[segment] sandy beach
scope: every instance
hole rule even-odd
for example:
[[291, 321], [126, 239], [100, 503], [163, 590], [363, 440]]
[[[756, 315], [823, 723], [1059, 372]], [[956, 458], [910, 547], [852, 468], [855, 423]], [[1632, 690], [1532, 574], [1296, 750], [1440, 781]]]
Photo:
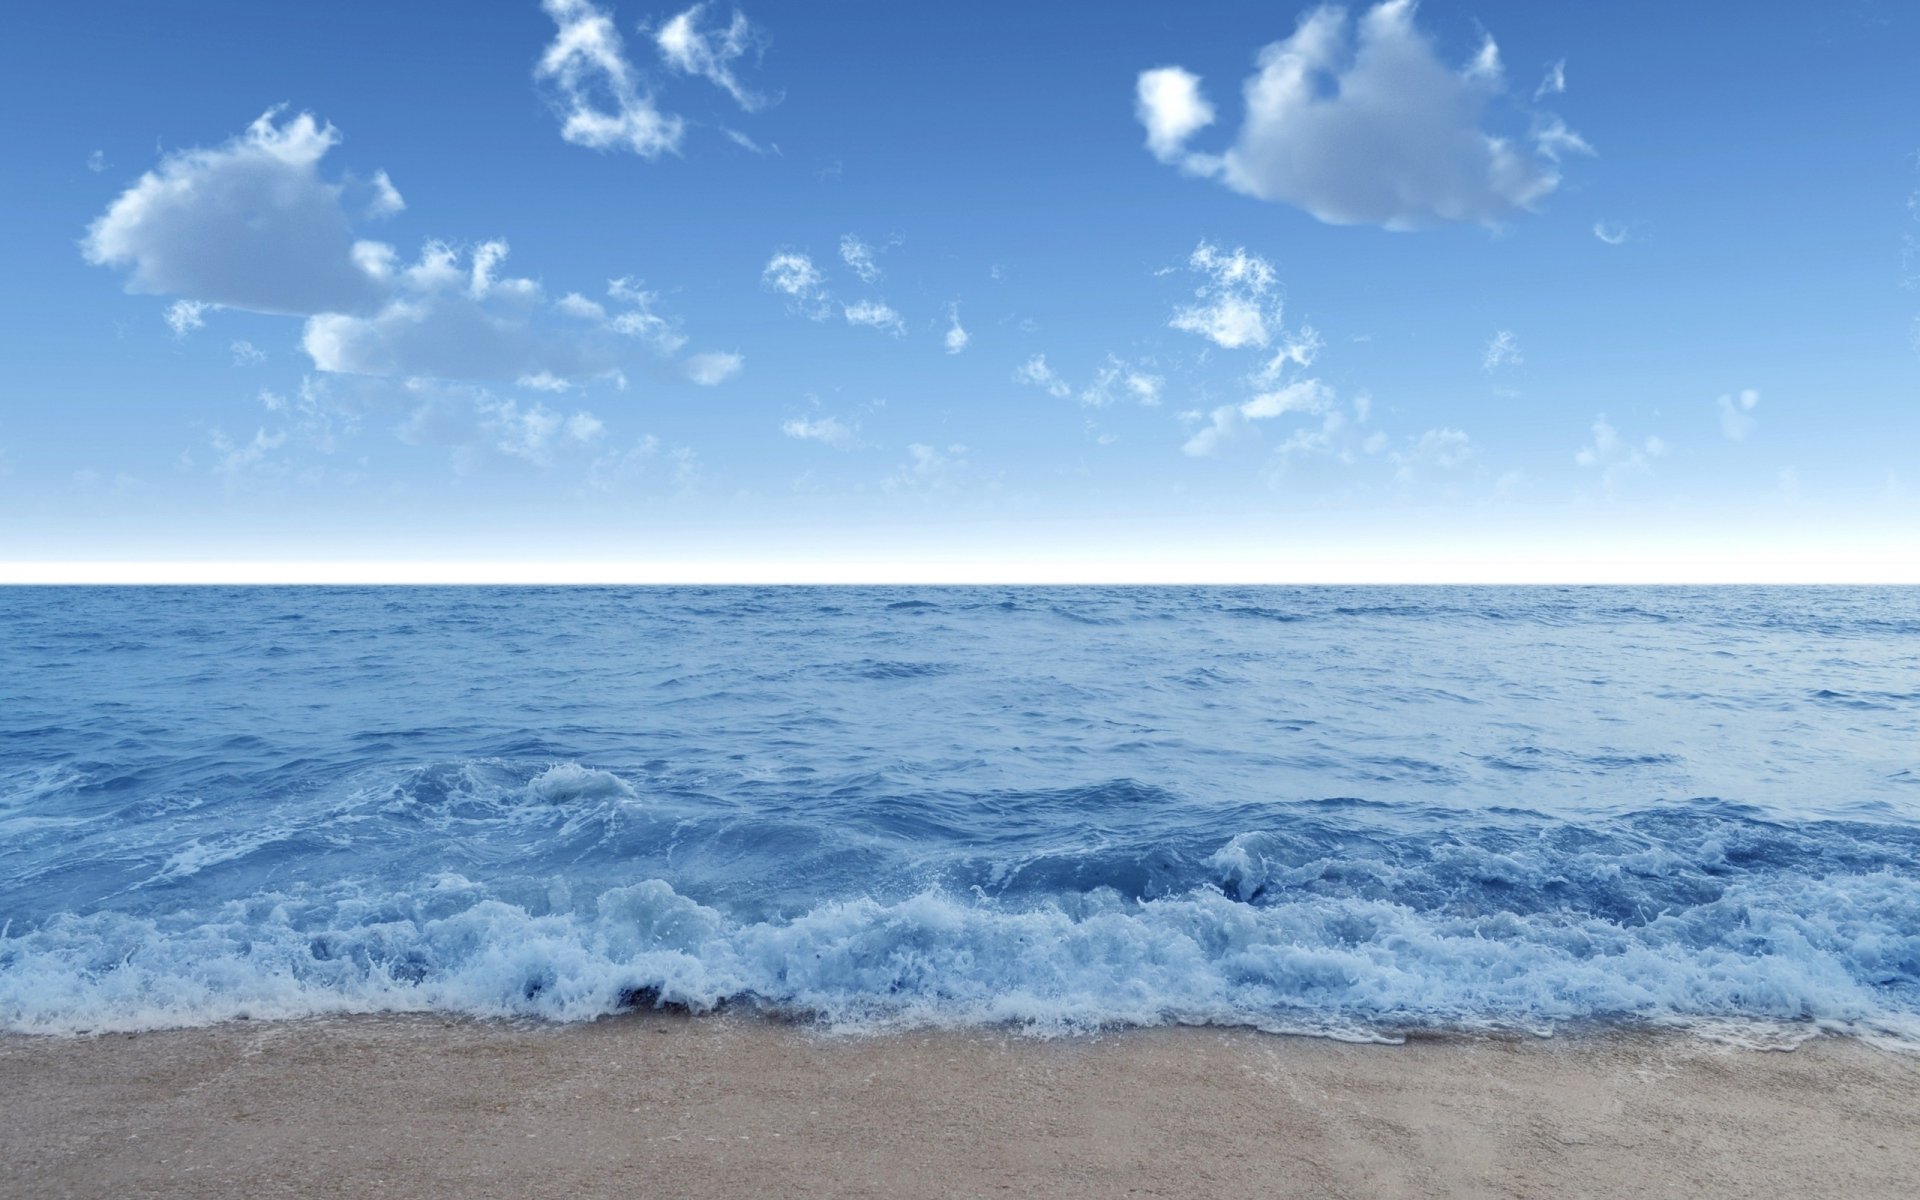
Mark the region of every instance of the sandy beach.
[[1222, 1030], [1161, 1030], [1046, 1041], [995, 1033], [839, 1037], [754, 1019], [643, 1015], [570, 1026], [381, 1017], [231, 1024], [209, 1029], [57, 1040], [15, 1036], [0, 1039], [0, 1192], [9, 1197], [324, 1196], [450, 1197], [1159, 1195], [1178, 1196], [1675, 1195], [1908, 1196], [1920, 1185], [1920, 1058], [1826, 1037], [1788, 1053], [1747, 1050], [1677, 1034], [1599, 1034], [1546, 1040], [1442, 1038], [1384, 1047]]

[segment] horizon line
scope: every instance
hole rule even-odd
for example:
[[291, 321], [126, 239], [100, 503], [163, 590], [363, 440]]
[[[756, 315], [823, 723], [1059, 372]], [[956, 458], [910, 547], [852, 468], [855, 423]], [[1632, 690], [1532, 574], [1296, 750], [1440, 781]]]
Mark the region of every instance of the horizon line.
[[1920, 584], [1920, 559], [1709, 558], [1676, 556], [1617, 559], [1578, 557], [1295, 558], [1284, 562], [1161, 561], [895, 560], [795, 561], [770, 560], [300, 559], [0, 560], [0, 586], [1171, 586], [1908, 586]]

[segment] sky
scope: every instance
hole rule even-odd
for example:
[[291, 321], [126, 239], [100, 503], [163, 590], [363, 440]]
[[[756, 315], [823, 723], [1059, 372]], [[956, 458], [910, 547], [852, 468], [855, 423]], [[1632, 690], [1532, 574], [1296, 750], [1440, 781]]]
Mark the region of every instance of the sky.
[[251, 578], [742, 580], [1920, 580], [1920, 11], [1906, 4], [1400, 2], [1339, 8], [1281, 3], [667, 4], [588, 0], [260, 5], [36, 5], [12, 13], [0, 57], [6, 107], [0, 291], [0, 580]]

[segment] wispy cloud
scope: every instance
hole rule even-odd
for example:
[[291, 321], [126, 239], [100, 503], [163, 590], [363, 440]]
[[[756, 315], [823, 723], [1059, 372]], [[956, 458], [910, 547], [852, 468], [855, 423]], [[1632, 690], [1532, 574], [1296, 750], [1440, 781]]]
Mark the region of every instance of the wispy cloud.
[[767, 98], [746, 88], [735, 74], [734, 63], [751, 53], [757, 58], [766, 44], [765, 34], [736, 8], [727, 24], [702, 27], [701, 21], [710, 5], [700, 2], [669, 19], [654, 36], [663, 60], [676, 71], [705, 78], [728, 93], [744, 109], [751, 112], [767, 105]]
[[1757, 426], [1757, 419], [1753, 413], [1760, 401], [1759, 391], [1752, 389], [1745, 389], [1735, 394], [1722, 394], [1716, 401], [1722, 433], [1729, 440], [1742, 441], [1752, 434]]

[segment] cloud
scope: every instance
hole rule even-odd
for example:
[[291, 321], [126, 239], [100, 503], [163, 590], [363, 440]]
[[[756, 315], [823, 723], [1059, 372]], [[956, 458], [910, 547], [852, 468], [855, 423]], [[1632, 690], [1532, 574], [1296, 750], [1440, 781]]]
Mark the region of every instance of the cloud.
[[1044, 354], [1036, 354], [1014, 371], [1013, 378], [1015, 382], [1041, 388], [1054, 398], [1063, 399], [1072, 395], [1072, 388], [1048, 365]]
[[722, 352], [708, 352], [690, 356], [682, 366], [689, 381], [701, 386], [715, 386], [739, 374], [744, 369], [744, 357], [738, 353]]
[[1296, 205], [1328, 224], [1378, 224], [1395, 230], [1451, 223], [1495, 223], [1531, 209], [1559, 185], [1556, 157], [1586, 144], [1555, 118], [1537, 121], [1531, 150], [1481, 128], [1489, 103], [1506, 92], [1497, 49], [1490, 37], [1467, 66], [1455, 70], [1440, 60], [1430, 40], [1414, 26], [1414, 0], [1386, 0], [1353, 22], [1343, 9], [1321, 6], [1303, 16], [1293, 35], [1260, 51], [1257, 71], [1244, 85], [1245, 119], [1232, 145], [1220, 155], [1189, 150], [1189, 142], [1214, 116], [1197, 77], [1176, 66], [1142, 72], [1136, 83], [1137, 115], [1148, 132], [1147, 147], [1161, 160], [1256, 198]]
[[844, 262], [865, 283], [871, 284], [881, 279], [882, 273], [876, 261], [876, 249], [853, 234], [845, 234], [840, 240], [840, 253]]
[[367, 217], [377, 219], [396, 215], [405, 210], [407, 204], [384, 169], [376, 172], [370, 184], [375, 192], [364, 213]]
[[1593, 235], [1599, 240], [1610, 246], [1620, 246], [1629, 240], [1629, 231], [1626, 226], [1613, 224], [1603, 221], [1597, 221], [1592, 228]]
[[845, 318], [849, 324], [876, 328], [896, 336], [904, 336], [906, 331], [903, 320], [895, 310], [883, 302], [863, 301], [842, 308]]
[[268, 355], [246, 340], [236, 340], [230, 343], [230, 350], [234, 366], [253, 366], [265, 361]]
[[1596, 418], [1591, 428], [1592, 441], [1576, 453], [1575, 460], [1580, 466], [1600, 470], [1603, 485], [1610, 491], [1623, 479], [1631, 475], [1652, 473], [1652, 461], [1669, 453], [1670, 447], [1658, 436], [1650, 436], [1636, 444], [1622, 437], [1603, 414]]
[[397, 431], [402, 441], [415, 445], [444, 446], [452, 451], [455, 469], [464, 475], [513, 464], [544, 469], [568, 462], [584, 469], [592, 462], [607, 431], [604, 422], [589, 410], [562, 412], [537, 400], [527, 403], [466, 384], [444, 385], [428, 381], [411, 381], [406, 388], [417, 404]]
[[91, 172], [97, 174], [104, 172], [110, 166], [103, 151], [96, 149], [89, 153], [86, 160], [87, 169]]
[[949, 490], [957, 485], [968, 468], [967, 446], [957, 443], [941, 448], [929, 444], [915, 443], [908, 446], [908, 461], [881, 484], [888, 492], [903, 491], [937, 492]]
[[1165, 379], [1149, 372], [1146, 368], [1125, 362], [1110, 353], [1105, 362], [1096, 372], [1092, 382], [1080, 394], [1080, 402], [1087, 407], [1106, 407], [1121, 398], [1129, 398], [1144, 406], [1158, 406]]
[[1423, 474], [1434, 471], [1451, 472], [1467, 465], [1475, 455], [1469, 436], [1461, 430], [1449, 428], [1437, 428], [1424, 431], [1406, 451], [1397, 451], [1390, 455], [1390, 461], [1396, 466], [1395, 478], [1403, 484], [1412, 483]]
[[379, 305], [387, 289], [368, 266], [381, 258], [381, 246], [355, 242], [341, 199], [344, 185], [321, 178], [319, 160], [341, 140], [338, 131], [305, 113], [276, 124], [277, 108], [254, 120], [245, 133], [220, 146], [172, 153], [125, 191], [92, 223], [81, 246], [88, 262], [130, 269], [127, 290], [264, 313], [307, 315], [320, 312], [364, 312]]
[[1147, 147], [1161, 161], [1177, 165], [1185, 158], [1184, 143], [1197, 131], [1213, 123], [1216, 112], [1199, 91], [1200, 78], [1178, 66], [1141, 71], [1136, 84], [1136, 115], [1147, 131]]
[[587, 0], [543, 0], [543, 8], [559, 27], [554, 40], [546, 49], [535, 69], [535, 78], [550, 85], [553, 106], [562, 114], [562, 137], [569, 142], [598, 150], [625, 149], [650, 160], [678, 150], [685, 130], [683, 118], [662, 112], [626, 55], [623, 41], [609, 13]]
[[202, 328], [205, 324], [204, 314], [210, 309], [217, 307], [201, 301], [191, 300], [179, 300], [170, 305], [163, 314], [163, 318], [176, 338], [183, 338], [192, 331]]
[[956, 355], [962, 352], [970, 342], [970, 336], [965, 328], [961, 325], [956, 305], [949, 305], [950, 324], [944, 336], [945, 352], [950, 355]]
[[[1290, 414], [1328, 415], [1335, 403], [1334, 391], [1318, 380], [1306, 378], [1255, 396], [1241, 404], [1217, 406], [1207, 416], [1209, 423], [1194, 434], [1182, 445], [1183, 453], [1193, 457], [1218, 456], [1235, 442], [1258, 438], [1256, 423]], [[1280, 449], [1287, 454], [1310, 446], [1298, 440], [1300, 434], [1298, 430]], [[1197, 419], [1200, 414], [1188, 414]]]
[[506, 242], [494, 239], [466, 253], [443, 243], [429, 243], [413, 265], [389, 272], [394, 298], [371, 317], [324, 312], [308, 319], [302, 345], [319, 369], [331, 372], [406, 378], [420, 376], [449, 380], [483, 381], [549, 377], [570, 381], [613, 373], [623, 356], [623, 344], [635, 340], [657, 355], [671, 355], [686, 341], [673, 324], [651, 310], [656, 298], [622, 277], [609, 283], [608, 298], [627, 307], [618, 313], [572, 292], [550, 306], [533, 280], [499, 276], [498, 269], [510, 252]]
[[1172, 328], [1199, 335], [1226, 349], [1268, 345], [1270, 337], [1279, 332], [1282, 312], [1277, 299], [1269, 306], [1265, 298], [1275, 287], [1277, 277], [1271, 263], [1238, 247], [1229, 254], [1203, 240], [1188, 259], [1189, 269], [1205, 277], [1194, 293], [1197, 303], [1177, 309], [1169, 323]]
[[1533, 99], [1537, 102], [1549, 95], [1560, 94], [1566, 92], [1565, 60], [1561, 59], [1550, 67], [1533, 94]]
[[835, 417], [829, 416], [815, 419], [795, 418], [784, 421], [781, 428], [786, 435], [796, 439], [817, 441], [836, 449], [849, 450], [859, 446], [856, 430]]
[[824, 320], [830, 312], [828, 305], [829, 295], [824, 285], [824, 277], [807, 254], [781, 250], [771, 257], [762, 272], [762, 284], [789, 297], [798, 310], [811, 319]]
[[1523, 362], [1516, 333], [1509, 330], [1499, 330], [1489, 341], [1483, 353], [1483, 371], [1492, 372], [1504, 366], [1520, 366]]
[[1724, 436], [1731, 440], [1740, 441], [1748, 437], [1757, 426], [1757, 418], [1752, 414], [1761, 399], [1756, 389], [1744, 389], [1736, 395], [1729, 394], [1721, 395], [1717, 400], [1721, 428]]
[[764, 44], [764, 34], [736, 9], [727, 25], [701, 29], [699, 22], [709, 4], [696, 4], [668, 20], [655, 35], [656, 46], [668, 65], [679, 72], [703, 77], [724, 90], [745, 110], [752, 111], [764, 107], [768, 100], [744, 87], [733, 73], [732, 64], [751, 51], [757, 55]]

